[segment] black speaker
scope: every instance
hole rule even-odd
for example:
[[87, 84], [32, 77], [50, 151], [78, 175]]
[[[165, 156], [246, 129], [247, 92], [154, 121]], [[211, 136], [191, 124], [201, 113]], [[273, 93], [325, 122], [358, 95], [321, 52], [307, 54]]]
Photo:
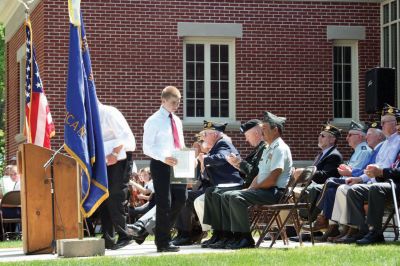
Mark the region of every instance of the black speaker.
[[366, 88], [366, 94], [365, 109], [367, 113], [375, 113], [381, 110], [385, 102], [386, 103], [395, 106], [395, 86], [396, 74], [395, 69], [391, 68], [374, 68], [367, 71], [366, 74], [365, 84]]

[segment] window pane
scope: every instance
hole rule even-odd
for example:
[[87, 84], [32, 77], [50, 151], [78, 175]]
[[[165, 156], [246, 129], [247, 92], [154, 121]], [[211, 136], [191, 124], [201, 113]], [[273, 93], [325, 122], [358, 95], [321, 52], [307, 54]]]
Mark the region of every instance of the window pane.
[[229, 67], [227, 63], [221, 63], [220, 66], [220, 80], [229, 80]]
[[342, 65], [335, 65], [334, 68], [334, 80], [337, 81], [342, 81]]
[[393, 21], [397, 19], [397, 5], [396, 1], [392, 1], [394, 2], [391, 2], [391, 21]]
[[196, 103], [196, 117], [204, 117], [204, 100], [197, 100]]
[[217, 100], [212, 100], [211, 103], [211, 117], [219, 117], [219, 101]]
[[351, 65], [344, 65], [343, 74], [344, 74], [343, 81], [347, 82], [351, 82]]
[[341, 63], [342, 61], [342, 51], [341, 47], [334, 47], [334, 63]]
[[349, 83], [345, 83], [344, 86], [343, 90], [344, 94], [344, 95], [343, 99], [346, 100], [351, 100], [352, 95], [351, 88], [351, 84]]
[[186, 63], [186, 79], [189, 80], [193, 80], [194, 78], [194, 63]]
[[219, 64], [217, 63], [211, 63], [211, 80], [219, 80]]
[[344, 47], [343, 50], [343, 63], [350, 64], [351, 64], [351, 47]]
[[392, 24], [391, 27], [391, 67], [396, 68], [397, 68], [397, 40], [396, 36], [397, 32], [397, 24]]
[[204, 83], [203, 81], [200, 81], [196, 82], [196, 98], [198, 99], [200, 98], [204, 98]]
[[228, 57], [229, 57], [228, 48], [229, 50], [228, 45], [221, 45], [220, 48], [220, 62], [229, 62]]
[[193, 117], [194, 115], [194, 100], [186, 100], [186, 115], [189, 117]]
[[214, 99], [219, 99], [219, 82], [214, 82], [216, 81], [212, 82], [211, 83], [211, 98]]
[[194, 98], [194, 93], [195, 89], [194, 86], [194, 82], [192, 81], [187, 81], [186, 84], [186, 98]]
[[229, 82], [220, 82], [220, 98], [223, 99], [229, 99]]
[[211, 45], [211, 62], [219, 62], [219, 45]]
[[383, 11], [383, 22], [384, 24], [389, 22], [389, 6], [387, 3], [385, 6], [384, 4]]
[[343, 96], [342, 95], [342, 84], [340, 83], [335, 83], [334, 86], [334, 100], [341, 100]]
[[194, 45], [192, 44], [187, 44], [186, 47], [186, 61], [193, 61], [194, 59]]
[[383, 30], [383, 63], [384, 67], [389, 67], [389, 27], [384, 27]]
[[221, 100], [221, 115], [219, 116], [224, 117], [228, 117], [229, 115], [229, 101], [225, 100]]
[[204, 45], [202, 44], [196, 44], [196, 61], [204, 61]]
[[204, 80], [204, 63], [196, 63], [196, 80]]
[[343, 117], [346, 118], [350, 118], [352, 117], [351, 110], [351, 101], [346, 101], [342, 104], [344, 104], [343, 109]]

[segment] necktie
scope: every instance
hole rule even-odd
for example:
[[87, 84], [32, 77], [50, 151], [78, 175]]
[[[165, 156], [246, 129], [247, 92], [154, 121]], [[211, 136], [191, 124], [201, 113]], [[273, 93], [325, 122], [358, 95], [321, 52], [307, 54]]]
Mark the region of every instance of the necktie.
[[182, 148], [181, 147], [179, 139], [178, 131], [174, 120], [172, 115], [170, 112], [169, 116], [171, 121], [172, 130], [173, 134], [174, 144], [175, 148], [180, 149], [178, 148]]
[[314, 161], [313, 166], [316, 166], [319, 162], [323, 154], [323, 152], [319, 153], [317, 157], [316, 157]]

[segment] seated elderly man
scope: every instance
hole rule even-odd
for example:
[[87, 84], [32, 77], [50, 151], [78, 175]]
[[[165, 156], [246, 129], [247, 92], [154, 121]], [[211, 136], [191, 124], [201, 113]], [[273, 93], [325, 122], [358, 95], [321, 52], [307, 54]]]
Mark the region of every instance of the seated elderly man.
[[[207, 188], [204, 194], [204, 210], [203, 223], [213, 226], [213, 236], [208, 240], [202, 243], [202, 247], [206, 247], [210, 244], [217, 242], [220, 238], [224, 237], [224, 232], [222, 232], [222, 224], [221, 226], [222, 215], [220, 211], [220, 206], [221, 196], [223, 192], [231, 190], [241, 189], [243, 184], [243, 180], [240, 175], [239, 170], [232, 166], [226, 159], [232, 154], [239, 157], [239, 153], [224, 133], [227, 124], [223, 124], [205, 121], [204, 126], [204, 130], [202, 131], [204, 143], [209, 150], [208, 154], [200, 153], [199, 152], [198, 159], [205, 176], [207, 176], [211, 183], [212, 187]], [[196, 204], [201, 196], [195, 200], [195, 207], [200, 220], [202, 216], [199, 212], [198, 204]]]
[[[244, 160], [237, 156], [233, 154], [227, 157], [227, 160], [231, 165], [239, 170], [241, 175], [245, 181], [244, 188], [248, 187], [252, 183], [253, 179], [257, 176], [259, 171], [258, 166], [260, 160], [266, 145], [263, 137], [262, 122], [256, 119], [253, 119], [241, 125], [240, 130], [245, 136], [247, 141], [254, 149]], [[233, 237], [230, 229], [231, 229], [229, 224], [223, 223], [226, 221], [226, 217], [229, 217], [229, 208], [223, 208], [223, 202], [221, 207], [222, 219], [222, 236], [219, 240], [214, 243], [203, 243], [203, 247], [218, 248], [223, 248]], [[218, 228], [219, 225], [213, 225], [213, 229]]]
[[[367, 168], [366, 175], [362, 177], [363, 181], [370, 184], [357, 184], [352, 186], [347, 193], [347, 204], [346, 206], [348, 218], [348, 224], [352, 229], [348, 237], [354, 242], [359, 240], [360, 244], [374, 243], [384, 241], [382, 232], [381, 231], [381, 225], [377, 225], [377, 220], [381, 220], [380, 213], [376, 211], [377, 207], [371, 198], [369, 198], [369, 193], [371, 189], [381, 188], [382, 184], [375, 186], [376, 182], [382, 180], [373, 178], [369, 179], [367, 175], [369, 174], [368, 170], [373, 168], [369, 165]], [[396, 108], [387, 105], [383, 108], [381, 118], [382, 130], [387, 138], [384, 142], [377, 156], [375, 166], [380, 169], [391, 168], [392, 167], [400, 148], [400, 133], [399, 135], [396, 128], [400, 115], [400, 111]], [[369, 207], [374, 206], [368, 210], [367, 220], [365, 220], [364, 202], [369, 201]], [[383, 209], [383, 205], [378, 206]], [[371, 226], [368, 228], [367, 224]]]
[[[330, 223], [332, 224], [337, 223], [343, 225], [340, 234], [334, 237], [328, 237], [327, 241], [338, 243], [347, 243], [347, 241], [354, 242], [348, 234], [351, 230], [347, 225], [348, 222], [346, 206], [346, 197], [348, 189], [353, 185], [358, 183], [362, 178], [363, 172], [365, 168], [357, 169], [359, 168], [354, 168], [350, 170], [343, 168], [339, 170], [342, 175], [347, 176], [345, 180], [346, 184], [341, 185], [337, 188]], [[376, 163], [376, 159], [384, 140], [385, 140], [385, 136], [381, 130], [380, 123], [378, 122], [368, 123], [368, 129], [366, 137], [367, 142], [369, 147], [372, 149], [372, 153], [368, 162], [367, 161], [367, 165]]]
[[339, 235], [338, 224], [333, 224], [329, 225], [328, 221], [331, 217], [335, 196], [337, 188], [340, 184], [344, 184], [347, 176], [351, 175], [351, 169], [361, 169], [365, 168], [371, 155], [371, 150], [365, 141], [366, 130], [364, 126], [354, 121], [351, 121], [346, 139], [349, 145], [354, 151], [348, 163], [346, 164], [342, 164], [338, 167], [338, 171], [342, 176], [338, 178], [329, 178], [326, 182], [320, 195], [316, 205], [318, 209], [323, 211], [323, 214], [319, 215], [314, 226], [315, 231], [327, 229], [329, 230], [321, 237], [316, 237], [317, 241], [325, 242], [328, 237], [333, 237]]
[[233, 240], [226, 242], [225, 248], [235, 249], [248, 248], [252, 248], [255, 244], [250, 232], [250, 225], [249, 220], [248, 207], [257, 204], [273, 204], [278, 202], [288, 182], [292, 167], [292, 158], [290, 149], [281, 137], [286, 119], [282, 117], [278, 117], [269, 112], [265, 112], [263, 127], [264, 139], [268, 145], [264, 151], [258, 165], [259, 170], [258, 174], [247, 189], [235, 191], [227, 192], [223, 194], [223, 205], [222, 209], [229, 210], [229, 217], [225, 217], [224, 224], [230, 225], [230, 230], [234, 236]]

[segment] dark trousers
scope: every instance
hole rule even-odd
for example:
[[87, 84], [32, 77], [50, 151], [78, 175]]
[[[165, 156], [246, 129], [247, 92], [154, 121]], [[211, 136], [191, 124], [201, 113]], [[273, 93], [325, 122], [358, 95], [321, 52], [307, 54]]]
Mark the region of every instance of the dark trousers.
[[153, 182], [155, 191], [156, 215], [155, 242], [158, 248], [168, 246], [171, 239], [170, 231], [175, 222], [178, 215], [185, 203], [187, 194], [185, 184], [170, 184], [171, 167], [168, 165], [160, 161], [152, 159], [150, 163], [150, 170], [152, 174]]
[[324, 185], [323, 189], [321, 193], [317, 202], [316, 207], [320, 210], [322, 210], [324, 217], [328, 219], [331, 219], [334, 205], [337, 188], [342, 184], [345, 184], [345, 178], [329, 178]]
[[115, 233], [117, 232], [120, 240], [128, 237], [126, 225], [126, 211], [125, 206], [128, 190], [129, 173], [131, 172], [133, 160], [131, 155], [129, 152], [127, 159], [119, 161], [115, 164], [107, 167], [109, 196], [103, 203], [101, 209], [101, 217], [103, 236], [107, 245], [115, 243], [116, 238]]
[[[179, 214], [178, 218], [176, 222], [175, 226], [181, 234], [190, 234], [185, 237], [189, 236], [192, 231], [194, 230], [193, 218], [196, 214], [195, 215], [194, 204], [194, 200], [201, 195], [204, 194], [204, 190], [198, 190], [194, 191], [190, 190], [192, 191], [188, 191], [188, 197], [186, 201], [184, 206]], [[200, 234], [201, 232], [201, 226], [200, 228]]]
[[[310, 215], [311, 221], [314, 221], [317, 217], [318, 215], [321, 211], [316, 205], [320, 194], [322, 190], [323, 186], [322, 184], [318, 184], [314, 182], [312, 182], [307, 189], [305, 195], [304, 193], [304, 198], [300, 199], [301, 202], [306, 202], [310, 203]], [[308, 210], [300, 210], [299, 213], [300, 217], [304, 219], [308, 219]]]

